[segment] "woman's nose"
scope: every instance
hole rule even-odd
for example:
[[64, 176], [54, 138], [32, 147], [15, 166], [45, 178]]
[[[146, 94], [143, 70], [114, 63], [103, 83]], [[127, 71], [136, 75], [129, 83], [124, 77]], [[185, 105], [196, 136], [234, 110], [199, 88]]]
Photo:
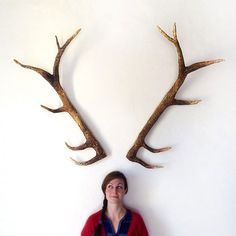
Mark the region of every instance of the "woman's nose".
[[112, 189], [112, 193], [117, 193], [118, 191], [119, 190], [115, 187], [113, 188]]

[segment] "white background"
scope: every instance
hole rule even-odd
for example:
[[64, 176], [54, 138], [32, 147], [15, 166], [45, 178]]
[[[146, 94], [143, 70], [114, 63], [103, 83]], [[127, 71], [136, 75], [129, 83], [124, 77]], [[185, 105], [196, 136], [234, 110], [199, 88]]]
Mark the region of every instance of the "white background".
[[[110, 171], [116, 169], [123, 171], [129, 180], [129, 191], [125, 200], [126, 204], [141, 213], [152, 236], [235, 236], [236, 200], [235, 180], [236, 162], [235, 154], [236, 108], [236, 26], [235, 1], [203, 0], [182, 1], [160, 0], [21, 0], [0, 0], [0, 90], [0, 105], [1, 109], [0, 126], [0, 236], [78, 236], [88, 216], [101, 207], [103, 197], [100, 186], [104, 176]], [[125, 157], [139, 132], [177, 76], [176, 52], [172, 44], [161, 36], [156, 27], [158, 24], [170, 35], [174, 21], [177, 23], [178, 36], [184, 53], [187, 65], [203, 60], [225, 58], [224, 62], [200, 70], [189, 75], [178, 94], [179, 99], [203, 99], [198, 105], [171, 107], [161, 118], [147, 137], [147, 142], [154, 147], [173, 146], [170, 151], [155, 155], [145, 151], [141, 152], [145, 160], [154, 164], [163, 164], [165, 168], [152, 170], [130, 162]], [[61, 44], [79, 28], [83, 28], [80, 34], [70, 45], [61, 59], [61, 83], [73, 102], [108, 153], [107, 158], [93, 165], [85, 167], [76, 166], [69, 157], [86, 160], [93, 156], [93, 151], [72, 152], [65, 147], [64, 141], [80, 145], [84, 140], [83, 135], [67, 114], [52, 114], [41, 108], [40, 103], [55, 108], [61, 104], [57, 95], [45, 80], [33, 71], [24, 69], [14, 63], [13, 59], [51, 71], [57, 50], [54, 36], [57, 35]]]

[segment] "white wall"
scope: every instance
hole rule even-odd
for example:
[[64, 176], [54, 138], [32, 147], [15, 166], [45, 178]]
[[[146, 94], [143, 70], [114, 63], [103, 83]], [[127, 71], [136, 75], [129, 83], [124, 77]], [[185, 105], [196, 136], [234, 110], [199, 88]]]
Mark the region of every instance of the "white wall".
[[[0, 0], [0, 56], [1, 88], [0, 103], [1, 111], [0, 124], [0, 236], [78, 236], [87, 217], [101, 207], [102, 197], [100, 185], [105, 174], [114, 169], [119, 169], [127, 175], [131, 189], [126, 198], [126, 204], [136, 209], [143, 215], [151, 236], [235, 236], [236, 232], [234, 225], [236, 202], [235, 180], [236, 162], [235, 154], [236, 108], [236, 28], [235, 1], [203, 0], [182, 1], [160, 0], [118, 0], [46, 0], [34, 1]], [[148, 137], [148, 142], [154, 146], [162, 147], [171, 145], [173, 150], [157, 155], [144, 152], [144, 159], [151, 163], [163, 163], [166, 168], [151, 170], [128, 161], [125, 156], [140, 130], [159, 102], [176, 78], [176, 53], [174, 47], [157, 32], [156, 26], [160, 25], [166, 32], [171, 33], [173, 22], [177, 22], [178, 35], [188, 64], [203, 60], [224, 58], [225, 62], [200, 70], [191, 74], [179, 92], [178, 98], [189, 99], [203, 99], [197, 106], [173, 107], [165, 113]], [[85, 167], [76, 166], [69, 157], [85, 160], [92, 156], [94, 152], [86, 151], [73, 153], [64, 146], [65, 141], [79, 144], [84, 140], [81, 132], [65, 114], [52, 114], [42, 109], [40, 104], [56, 107], [61, 103], [52, 88], [38, 75], [15, 64], [13, 59], [51, 71], [56, 50], [55, 33], [62, 43], [81, 26], [81, 34], [72, 42], [61, 61], [61, 81], [73, 102], [103, 145], [108, 153], [107, 158], [93, 165]]]

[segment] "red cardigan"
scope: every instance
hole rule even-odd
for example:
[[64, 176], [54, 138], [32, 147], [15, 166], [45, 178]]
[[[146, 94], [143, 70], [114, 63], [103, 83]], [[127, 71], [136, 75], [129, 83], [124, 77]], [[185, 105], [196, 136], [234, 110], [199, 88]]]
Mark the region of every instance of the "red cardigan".
[[[138, 213], [131, 211], [131, 221], [127, 235], [128, 236], [148, 236], [148, 232], [146, 228], [145, 224], [142, 218]], [[95, 228], [98, 224], [100, 218], [101, 212], [102, 211], [98, 211], [90, 216], [87, 220], [81, 233], [81, 236], [93, 236], [94, 230]], [[101, 236], [105, 236], [104, 226], [103, 228], [102, 226]]]

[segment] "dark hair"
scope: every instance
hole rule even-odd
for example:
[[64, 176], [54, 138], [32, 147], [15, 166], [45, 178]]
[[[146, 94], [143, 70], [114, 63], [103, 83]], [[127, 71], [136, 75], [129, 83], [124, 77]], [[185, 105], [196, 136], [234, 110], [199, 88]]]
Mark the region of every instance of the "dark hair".
[[110, 172], [104, 179], [101, 187], [104, 194], [105, 195], [106, 186], [110, 183], [109, 182], [113, 180], [114, 179], [122, 179], [124, 182], [125, 191], [127, 192], [128, 190], [128, 185], [127, 180], [125, 176], [122, 172], [118, 171], [112, 171], [114, 172]]
[[107, 207], [107, 200], [105, 196], [105, 193], [107, 185], [114, 179], [122, 179], [124, 182], [125, 191], [127, 194], [128, 190], [128, 185], [127, 180], [125, 176], [122, 172], [118, 171], [112, 171], [105, 177], [101, 186], [102, 190], [104, 194], [103, 206], [101, 212], [101, 216], [99, 222], [99, 223], [96, 227], [94, 231], [94, 232], [93, 236], [100, 236], [100, 234], [103, 222], [105, 218], [105, 214]]

